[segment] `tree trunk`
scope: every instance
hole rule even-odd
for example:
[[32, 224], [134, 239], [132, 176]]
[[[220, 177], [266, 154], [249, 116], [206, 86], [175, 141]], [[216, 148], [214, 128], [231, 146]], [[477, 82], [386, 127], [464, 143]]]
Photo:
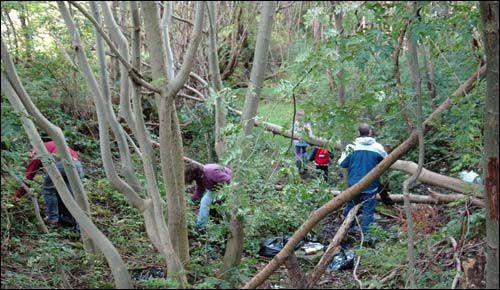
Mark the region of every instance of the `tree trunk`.
[[398, 101], [403, 115], [406, 122], [409, 127], [412, 127], [411, 122], [405, 103], [403, 99], [403, 95], [401, 85], [401, 80], [399, 66], [399, 58], [404, 38], [409, 22], [410, 21], [406, 20], [397, 42], [394, 53], [394, 67], [393, 69], [396, 81], [396, 85], [398, 94]]
[[480, 10], [484, 28], [485, 51], [487, 60], [486, 93], [486, 99], [484, 115], [484, 151], [483, 162], [484, 174], [486, 182], [485, 186], [486, 214], [486, 254], [487, 258], [486, 271], [486, 288], [493, 289], [499, 288], [499, 130], [498, 132], [499, 124], [499, 5], [498, 1], [489, 1], [485, 2], [480, 2]]
[[[264, 79], [272, 29], [276, 5], [276, 1], [263, 1], [262, 6], [261, 19], [259, 25], [257, 36], [254, 59], [251, 74], [250, 83], [246, 91], [245, 100], [241, 122], [244, 128], [244, 135], [247, 136], [251, 135], [254, 124], [254, 119], [256, 115], [260, 91]], [[228, 239], [226, 246], [226, 251], [220, 272], [224, 272], [229, 269], [238, 265], [241, 261], [243, 245], [243, 230], [244, 220], [243, 216], [237, 214], [237, 208], [233, 208], [230, 212], [231, 235]], [[243, 148], [247, 148], [249, 145], [246, 138], [241, 144]], [[237, 176], [236, 180], [245, 178], [242, 176]], [[239, 200], [238, 196], [234, 196], [233, 200]], [[232, 194], [236, 195], [239, 193], [233, 190]], [[242, 160], [247, 159], [243, 155]], [[235, 252], [229, 253], [230, 250]], [[245, 149], [242, 151], [247, 152]]]
[[[169, 270], [179, 276], [179, 281], [184, 288], [187, 282], [185, 274], [181, 274], [184, 270], [183, 264], [188, 262], [189, 258], [189, 254], [187, 242], [187, 227], [185, 219], [185, 209], [184, 194], [180, 195], [178, 191], [179, 187], [176, 171], [180, 169], [184, 171], [183, 164], [179, 164], [175, 155], [178, 150], [182, 151], [182, 144], [177, 144], [178, 137], [174, 135], [179, 133], [175, 126], [177, 117], [173, 98], [169, 98], [165, 89], [163, 89], [157, 99], [157, 106], [159, 111], [160, 127], [160, 141], [164, 146], [160, 147], [161, 167], [167, 194], [168, 218], [168, 228], [164, 223], [162, 204], [159, 192], [153, 192], [152, 196], [154, 217], [159, 231], [169, 231], [166, 237], [160, 236], [162, 244], [166, 243], [171, 245], [175, 254], [171, 261], [167, 260]], [[158, 82], [159, 86], [164, 88], [168, 88], [166, 58], [166, 54], [163, 37], [160, 24], [160, 17], [158, 8], [156, 2], [147, 2], [143, 1], [142, 5], [144, 13], [144, 18], [146, 38], [151, 57], [154, 61], [152, 63], [153, 81]]]
[[[346, 102], [345, 89], [345, 85], [344, 76], [345, 72], [342, 67], [336, 75], [337, 80], [335, 84], [337, 84], [338, 90], [338, 102], [341, 107], [344, 107]], [[334, 13], [334, 17], [336, 30], [340, 32], [339, 37], [344, 38], [345, 32], [344, 34], [343, 19], [343, 11], [338, 13]], [[348, 186], [348, 171], [345, 167], [341, 169], [342, 172], [343, 180], [345, 188], [349, 187]], [[340, 43], [337, 47], [338, 54], [341, 56], [345, 53], [344, 52]], [[337, 1], [333, 1], [333, 8], [335, 12], [335, 7], [339, 5]], [[346, 146], [347, 143], [346, 140], [341, 140], [342, 146]], [[329, 78], [334, 79], [330, 72]], [[331, 85], [335, 83], [330, 81]]]
[[422, 46], [422, 55], [424, 59], [426, 71], [426, 79], [428, 92], [429, 96], [429, 100], [434, 111], [437, 107], [436, 94], [436, 86], [435, 82], [434, 69], [432, 61], [432, 46], [429, 46], [428, 49], [423, 45]]
[[[419, 144], [418, 167], [413, 175], [403, 182], [403, 192], [405, 211], [408, 227], [408, 272], [410, 288], [416, 289], [415, 275], [416, 269], [415, 260], [414, 237], [412, 209], [410, 198], [409, 200], [410, 191], [422, 171], [424, 159], [424, 137], [422, 125], [421, 85], [421, 80], [418, 59], [418, 55], [417, 40], [413, 34], [407, 33], [408, 53], [409, 58], [408, 62], [410, 70], [410, 76], [412, 79], [412, 83], [415, 93], [414, 100], [415, 98], [417, 131]], [[418, 2], [412, 2], [414, 18], [418, 20]]]
[[19, 18], [21, 25], [21, 34], [23, 38], [23, 41], [25, 49], [25, 55], [27, 63], [31, 63], [32, 59], [33, 44], [32, 43], [32, 31], [28, 25], [28, 10], [26, 6], [28, 4], [21, 2], [21, 10], [19, 14]]
[[223, 86], [220, 73], [219, 64], [219, 60], [217, 52], [216, 19], [217, 14], [215, 2], [211, 1], [207, 1], [208, 9], [207, 8], [209, 23], [209, 48], [208, 52], [209, 68], [213, 91], [216, 95], [215, 114], [215, 150], [220, 161], [228, 149], [222, 131], [226, 126], [226, 113], [224, 97], [222, 93]]
[[[137, 192], [141, 190], [140, 184], [136, 176], [134, 171], [127, 141], [123, 128], [119, 123], [113, 110], [108, 81], [108, 77], [106, 69], [104, 50], [104, 46], [102, 42], [102, 38], [96, 30], [95, 32], [99, 64], [99, 69], [101, 85], [101, 93], [105, 111], [109, 122], [116, 138], [120, 154], [123, 175], [132, 188]], [[105, 19], [113, 16], [106, 1], [101, 1], [100, 4], [103, 9]], [[100, 20], [100, 14], [96, 2], [91, 2], [91, 7], [96, 20]], [[129, 89], [128, 88], [129, 82], [126, 67], [124, 70], [125, 74], [122, 73], [122, 82], [126, 82], [127, 90], [120, 90], [124, 93], [128, 94]], [[133, 116], [127, 118], [129, 127], [134, 128], [133, 133], [135, 135], [135, 121]], [[118, 25], [111, 19], [107, 19], [108, 26], [114, 26], [115, 30], [119, 30]], [[124, 110], [128, 112], [124, 115], [131, 115], [130, 110], [130, 105]], [[123, 102], [126, 103], [130, 103], [129, 98]], [[122, 105], [127, 106], [124, 104], [119, 104], [122, 109]], [[128, 49], [126, 49], [127, 53], [128, 55]], [[122, 45], [123, 50], [124, 45]]]
[[163, 1], [165, 10], [162, 20], [163, 33], [164, 37], [166, 52], [166, 57], [167, 57], [166, 61], [167, 67], [168, 79], [171, 80], [175, 78], [175, 70], [173, 50], [172, 49], [170, 39], [170, 33], [169, 35], [170, 30], [173, 6], [172, 1]]
[[253, 64], [250, 78], [250, 82], [246, 92], [241, 122], [244, 128], [245, 135], [250, 135], [253, 129], [254, 123], [254, 119], [256, 115], [260, 93], [265, 75], [268, 58], [268, 54], [270, 46], [271, 35], [276, 5], [276, 1], [262, 1], [262, 11], [258, 31]]
[[[142, 4], [144, 12], [146, 39], [151, 56], [155, 60], [152, 64], [153, 78], [163, 88], [157, 100], [160, 113], [160, 146], [161, 168], [167, 194], [168, 218], [168, 229], [173, 247], [182, 263], [189, 263], [189, 246], [187, 236], [187, 230], [185, 200], [183, 150], [182, 140], [177, 113], [175, 109], [175, 97], [186, 81], [193, 63], [195, 54], [201, 39], [205, 2], [196, 2], [195, 23], [181, 69], [173, 80], [167, 81], [166, 55], [163, 38], [160, 26], [159, 12], [156, 2], [143, 1]], [[183, 265], [175, 261], [167, 261], [171, 270], [180, 276], [182, 287], [186, 285], [186, 276], [183, 272]], [[160, 209], [155, 210], [155, 214], [162, 214]]]
[[[134, 135], [137, 135], [137, 130], [135, 127], [135, 119], [132, 113], [130, 97], [130, 83], [127, 68], [124, 64], [120, 64], [120, 110], [119, 114], [124, 119]], [[123, 34], [112, 13], [109, 5], [107, 1], [100, 1], [104, 18], [104, 21], [113, 40], [118, 46], [121, 56], [124, 57], [127, 62], [130, 62], [130, 58], [127, 40]], [[126, 177], [131, 185], [135, 188], [139, 188], [139, 182], [135, 176], [135, 174], [124, 171], [128, 174]]]

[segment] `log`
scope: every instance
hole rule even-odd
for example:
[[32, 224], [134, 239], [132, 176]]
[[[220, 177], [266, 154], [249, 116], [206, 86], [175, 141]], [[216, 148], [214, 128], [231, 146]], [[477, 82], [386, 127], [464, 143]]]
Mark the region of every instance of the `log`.
[[[421, 182], [444, 188], [449, 189], [456, 192], [465, 193], [471, 193], [475, 196], [481, 197], [483, 195], [478, 192], [482, 189], [482, 185], [462, 181], [462, 180], [455, 178], [439, 174], [429, 170], [423, 168], [421, 173], [418, 179]], [[413, 174], [417, 169], [418, 165], [412, 161], [408, 161], [398, 160], [391, 167], [391, 169], [408, 172], [408, 173]]]
[[[443, 204], [450, 203], [463, 198], [470, 197], [471, 204], [484, 208], [486, 203], [480, 199], [475, 197], [471, 197], [467, 195], [459, 194], [444, 194], [435, 192], [428, 188], [428, 189], [431, 194], [430, 196], [426, 195], [422, 195], [412, 194], [409, 195], [410, 201], [414, 203], [435, 204]], [[392, 201], [397, 202], [403, 202], [403, 194], [390, 194], [389, 197]], [[342, 192], [338, 191], [331, 190], [332, 196], [338, 196]], [[383, 199], [377, 194], [377, 200], [380, 201]]]

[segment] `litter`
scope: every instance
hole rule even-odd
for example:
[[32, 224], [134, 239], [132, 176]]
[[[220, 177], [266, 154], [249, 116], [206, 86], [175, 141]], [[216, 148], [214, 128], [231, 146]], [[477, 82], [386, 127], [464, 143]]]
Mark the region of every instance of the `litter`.
[[460, 177], [463, 181], [478, 184], [482, 184], [482, 180], [480, 176], [475, 172], [471, 170], [472, 171], [465, 171], [465, 170], [460, 172]]
[[328, 272], [353, 268], [354, 264], [355, 257], [354, 254], [351, 249], [343, 248], [342, 248], [339, 253], [335, 256], [334, 257], [329, 265], [328, 264], [327, 270]]
[[320, 243], [310, 242], [311, 243], [306, 243], [302, 248], [305, 252], [307, 254], [314, 254], [321, 250], [324, 250], [325, 246], [324, 245]]
[[[259, 254], [265, 257], [269, 257], [271, 258], [273, 257], [281, 251], [290, 238], [289, 236], [284, 236], [280, 237], [276, 237], [264, 240], [261, 244], [261, 247], [259, 251]], [[303, 244], [303, 241], [301, 241], [296, 245], [295, 250], [299, 249]]]

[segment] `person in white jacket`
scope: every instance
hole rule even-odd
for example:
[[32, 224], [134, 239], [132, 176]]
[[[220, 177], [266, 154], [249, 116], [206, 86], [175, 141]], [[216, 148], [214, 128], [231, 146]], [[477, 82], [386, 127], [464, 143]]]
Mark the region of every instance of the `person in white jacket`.
[[[348, 186], [350, 187], [354, 185], [364, 177], [385, 158], [387, 154], [383, 146], [372, 137], [372, 130], [368, 124], [362, 123], [358, 127], [359, 136], [354, 143], [347, 146], [338, 161], [340, 166], [348, 169]], [[368, 226], [372, 223], [376, 205], [376, 196], [380, 182], [379, 177], [375, 181], [362, 191], [362, 193], [347, 203], [343, 213], [345, 217], [354, 206], [363, 200], [362, 213], [362, 229], [363, 233], [367, 238]]]

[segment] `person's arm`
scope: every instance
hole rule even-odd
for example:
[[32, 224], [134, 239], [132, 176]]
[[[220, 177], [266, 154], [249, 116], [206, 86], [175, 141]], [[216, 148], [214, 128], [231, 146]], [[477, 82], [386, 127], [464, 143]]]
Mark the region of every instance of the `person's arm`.
[[344, 168], [348, 168], [349, 166], [350, 158], [352, 151], [352, 149], [350, 145], [348, 145], [344, 150], [341, 155], [341, 156], [338, 161], [340, 167]]
[[[29, 180], [33, 180], [36, 175], [37, 171], [41, 166], [42, 168], [42, 164], [41, 160], [37, 159], [31, 159], [27, 167], [27, 169], [25, 175], [25, 179]], [[15, 195], [13, 199], [15, 201], [19, 199], [24, 195], [26, 191], [23, 186], [20, 186]]]
[[348, 168], [349, 167], [350, 155], [345, 157], [344, 152], [339, 160], [339, 163], [340, 167], [344, 168]]
[[314, 146], [312, 151], [308, 159], [308, 161], [313, 161], [316, 153], [317, 151], [317, 146]]
[[197, 180], [196, 182], [196, 186], [194, 192], [191, 196], [191, 200], [194, 202], [201, 199], [203, 194], [204, 193], [206, 189], [202, 181], [201, 180]]

